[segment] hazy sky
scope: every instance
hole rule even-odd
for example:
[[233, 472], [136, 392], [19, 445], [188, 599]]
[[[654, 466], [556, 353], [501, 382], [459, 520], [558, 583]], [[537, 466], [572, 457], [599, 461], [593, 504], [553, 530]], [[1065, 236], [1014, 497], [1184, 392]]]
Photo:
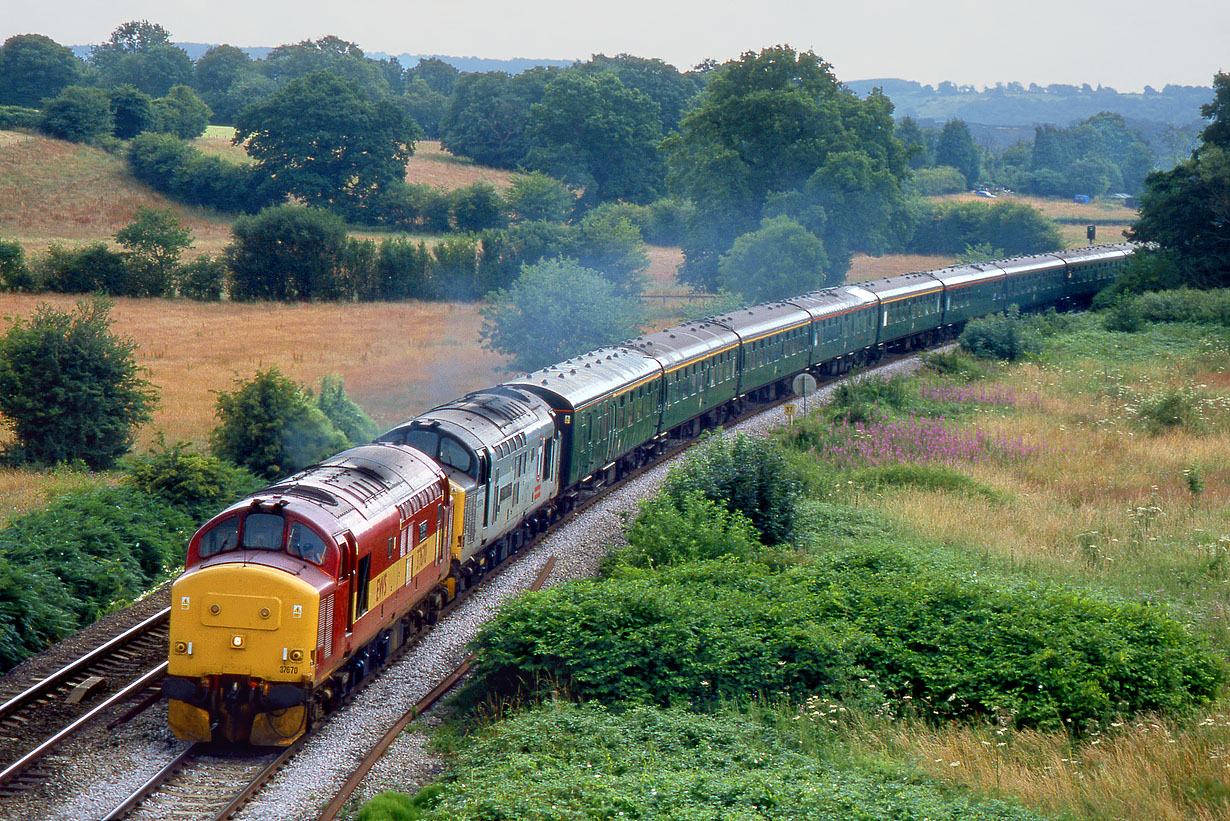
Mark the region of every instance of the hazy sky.
[[642, 0], [565, 2], [561, 0], [403, 0], [115, 0], [0, 0], [0, 40], [21, 33], [42, 33], [65, 45], [102, 42], [119, 23], [144, 18], [164, 25], [177, 41], [270, 46], [333, 34], [358, 43], [365, 51], [507, 58], [585, 59], [596, 52], [661, 58], [683, 70], [708, 57], [722, 61], [776, 42], [812, 50], [832, 63], [840, 80], [898, 77], [932, 84], [944, 80], [981, 87], [1003, 81], [1105, 84], [1124, 92], [1168, 84], [1208, 85], [1217, 70], [1230, 70], [1230, 3], [1225, 0], [934, 0], [831, 3], [820, 0], [767, 0], [763, 3], [722, 0]]

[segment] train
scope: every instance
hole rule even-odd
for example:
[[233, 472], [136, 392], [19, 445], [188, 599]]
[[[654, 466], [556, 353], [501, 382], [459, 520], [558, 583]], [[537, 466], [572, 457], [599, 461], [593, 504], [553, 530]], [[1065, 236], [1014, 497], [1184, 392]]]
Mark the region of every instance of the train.
[[285, 746], [299, 738], [382, 666], [394, 651], [435, 622], [446, 605], [584, 500], [682, 442], [736, 418], [751, 406], [789, 396], [794, 375], [807, 372], [825, 379], [871, 364], [886, 354], [925, 347], [955, 336], [970, 319], [1017, 306], [1023, 311], [1086, 302], [1110, 283], [1133, 252], [1133, 245], [1120, 244], [968, 264], [825, 289], [694, 321], [598, 349], [443, 404], [392, 428], [372, 441], [287, 476], [233, 504], [206, 522], [190, 539], [183, 573], [173, 582], [167, 674], [163, 684], [170, 728], [179, 739]]

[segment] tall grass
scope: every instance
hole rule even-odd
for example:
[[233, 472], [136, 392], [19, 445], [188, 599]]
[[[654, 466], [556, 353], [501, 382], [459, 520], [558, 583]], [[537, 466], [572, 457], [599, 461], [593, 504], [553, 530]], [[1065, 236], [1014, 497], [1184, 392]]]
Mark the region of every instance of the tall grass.
[[[867, 471], [850, 470], [825, 484], [830, 505], [848, 505], [897, 523], [903, 532], [1007, 577], [1080, 588], [1103, 597], [1163, 606], [1211, 641], [1221, 655], [1230, 656], [1230, 446], [1230, 331], [1153, 325], [1135, 334], [1110, 333], [1078, 320], [1072, 332], [1049, 338], [1040, 361], [996, 368], [989, 379], [973, 383], [932, 373], [918, 391], [929, 398], [970, 398], [959, 421], [989, 437], [1011, 437], [1037, 446], [1010, 459], [956, 461], [945, 467], [944, 481], [884, 481]], [[909, 762], [938, 779], [1012, 796], [1037, 809], [1079, 819], [1230, 819], [1230, 694], [1224, 694], [1205, 713], [1119, 722], [1079, 743], [1065, 734], [1009, 730], [999, 725], [944, 725], [854, 712], [833, 726], [845, 754]], [[954, 472], [983, 492], [963, 492]]]

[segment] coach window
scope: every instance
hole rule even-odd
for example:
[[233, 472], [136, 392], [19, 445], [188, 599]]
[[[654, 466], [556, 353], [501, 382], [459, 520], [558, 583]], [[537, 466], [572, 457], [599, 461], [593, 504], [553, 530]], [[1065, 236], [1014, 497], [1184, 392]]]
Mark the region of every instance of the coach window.
[[291, 527], [287, 547], [288, 553], [318, 565], [323, 564], [326, 548], [325, 544], [316, 533], [303, 524], [296, 521]]
[[238, 518], [233, 516], [215, 525], [201, 536], [199, 544], [199, 554], [202, 559], [227, 550], [234, 549], [238, 543]]
[[281, 550], [283, 542], [284, 519], [280, 514], [252, 513], [247, 516], [244, 523], [243, 538], [243, 547], [248, 549]]

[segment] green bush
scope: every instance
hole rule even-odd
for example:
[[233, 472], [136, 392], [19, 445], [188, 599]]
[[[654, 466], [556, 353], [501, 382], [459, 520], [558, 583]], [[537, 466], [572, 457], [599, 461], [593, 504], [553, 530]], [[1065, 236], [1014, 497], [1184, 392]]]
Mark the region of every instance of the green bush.
[[801, 492], [800, 484], [782, 447], [774, 440], [753, 439], [742, 434], [732, 435], [706, 435], [689, 453], [681, 464], [671, 469], [661, 490], [681, 510], [688, 496], [699, 495], [740, 513], [750, 521], [766, 545], [776, 545], [790, 541], [796, 525], [796, 504]]
[[1154, 322], [1191, 322], [1230, 326], [1230, 289], [1199, 290], [1183, 288], [1141, 294], [1131, 301], [1133, 306], [1143, 320]]
[[938, 254], [958, 254], [968, 247], [986, 243], [1010, 256], [1051, 251], [1063, 247], [1062, 238], [1057, 226], [1032, 207], [1024, 204], [1004, 202], [993, 205], [983, 202], [958, 202], [925, 207], [918, 221], [913, 238], [906, 248], [913, 253]]
[[41, 110], [34, 108], [29, 108], [13, 105], [0, 105], [0, 129], [10, 130], [22, 128], [27, 129], [37, 128], [41, 120], [42, 115]]
[[272, 480], [303, 468], [346, 448], [351, 444], [298, 384], [272, 366], [268, 370], [258, 373], [248, 383], [237, 383], [236, 390], [219, 392], [216, 413], [220, 423], [211, 434], [213, 453], [263, 478]]
[[1003, 494], [978, 482], [958, 471], [942, 465], [905, 463], [872, 467], [853, 473], [854, 481], [861, 486], [880, 487], [910, 486], [926, 490], [960, 493], [972, 496], [981, 496], [995, 502], [1003, 501]]
[[491, 184], [486, 182], [477, 182], [467, 187], [454, 190], [451, 195], [454, 222], [458, 231], [473, 232], [504, 227], [508, 221], [506, 206], [501, 196]]
[[136, 364], [134, 341], [112, 335], [108, 301], [81, 302], [74, 313], [62, 312], [44, 304], [29, 320], [17, 319], [0, 339], [0, 413], [17, 438], [16, 452], [22, 459], [43, 464], [81, 462], [94, 469], [107, 469], [131, 447], [136, 427], [148, 421], [158, 397]]
[[324, 375], [321, 380], [320, 390], [315, 399], [315, 404], [352, 445], [367, 442], [374, 438], [378, 432], [376, 424], [360, 407], [346, 396], [341, 377], [337, 375]]
[[684, 242], [689, 222], [694, 218], [695, 208], [690, 201], [678, 199], [661, 199], [649, 204], [649, 220], [642, 230], [645, 242], [660, 246], [680, 245]]
[[1198, 390], [1187, 386], [1164, 388], [1140, 399], [1135, 410], [1135, 416], [1140, 425], [1148, 432], [1155, 435], [1169, 429], [1182, 427], [1197, 433], [1206, 432], [1207, 426], [1204, 416], [1205, 399]]
[[631, 566], [642, 567], [664, 566], [689, 561], [715, 559], [728, 556], [750, 558], [762, 549], [753, 526], [742, 512], [729, 510], [723, 505], [697, 494], [690, 494], [677, 501], [663, 493], [641, 501], [638, 515], [626, 531], [628, 546], [616, 554], [615, 560]]
[[158, 498], [187, 515], [195, 523], [201, 523], [232, 502], [260, 486], [261, 482], [255, 475], [226, 461], [195, 451], [189, 443], [179, 442], [169, 446], [161, 438], [149, 452], [128, 459], [124, 470], [131, 485], [146, 494]]
[[44, 509], [15, 518], [0, 533], [0, 664], [6, 668], [98, 618], [117, 603], [133, 599], [182, 563], [186, 545], [195, 526], [190, 517], [160, 499], [133, 488], [99, 488], [70, 493]]
[[680, 711], [637, 708], [615, 714], [598, 706], [561, 703], [525, 710], [464, 740], [454, 765], [456, 775], [414, 797], [394, 802], [384, 795], [378, 807], [366, 805], [357, 816], [362, 821], [398, 821], [420, 817], [440, 821], [615, 819], [623, 818], [752, 821], [820, 821], [926, 819], [939, 821], [1025, 821], [1040, 816], [1004, 801], [980, 798], [883, 765], [860, 769], [828, 757], [801, 723], [779, 722], [776, 727], [738, 715], [702, 716]]
[[1131, 604], [1111, 604], [1045, 588], [1011, 588], [962, 576], [896, 550], [863, 548], [829, 553], [774, 574], [762, 566], [734, 561], [696, 563], [651, 571], [623, 568], [605, 582], [578, 582], [527, 597], [503, 609], [475, 641], [478, 674], [495, 687], [552, 685], [579, 699], [705, 705], [756, 695], [800, 697], [810, 693], [865, 700], [870, 690], [896, 705], [911, 702], [933, 718], [1010, 715], [1019, 726], [1080, 730], [1120, 715], [1187, 708], [1210, 700], [1227, 679], [1226, 665], [1182, 625], [1155, 608]]
[[53, 137], [73, 142], [94, 142], [111, 134], [114, 126], [110, 103], [107, 93], [100, 89], [81, 86], [70, 86], [63, 89], [58, 96], [44, 103], [39, 124], [40, 130]]
[[933, 168], [914, 169], [910, 185], [921, 196], [928, 197], [967, 191], [967, 185], [964, 175], [957, 169], [950, 166], [940, 166]]
[[36, 290], [36, 281], [26, 263], [24, 250], [19, 242], [0, 240], [0, 291], [29, 291]]
[[979, 358], [1015, 361], [1039, 353], [1041, 349], [1040, 335], [1027, 321], [1022, 319], [1016, 307], [1012, 306], [1005, 312], [970, 320], [959, 336], [959, 345], [965, 350]]
[[216, 302], [221, 300], [228, 272], [225, 262], [221, 258], [204, 255], [180, 266], [174, 271], [173, 280], [178, 294], [193, 300], [207, 302]]
[[887, 378], [877, 375], [871, 375], [863, 378], [845, 380], [836, 385], [831, 392], [828, 405], [831, 418], [846, 419], [852, 423], [873, 421], [885, 408], [900, 412], [915, 404], [915, 397], [907, 379], [897, 376]]
[[123, 296], [133, 295], [124, 255], [111, 249], [103, 242], [93, 242], [78, 248], [70, 250], [56, 244], [50, 246], [46, 255], [39, 263], [41, 281], [47, 290], [60, 293]]
[[939, 375], [965, 382], [974, 382], [985, 378], [989, 375], [986, 365], [982, 362], [957, 350], [949, 350], [922, 354], [921, 359], [924, 366], [929, 370]]

